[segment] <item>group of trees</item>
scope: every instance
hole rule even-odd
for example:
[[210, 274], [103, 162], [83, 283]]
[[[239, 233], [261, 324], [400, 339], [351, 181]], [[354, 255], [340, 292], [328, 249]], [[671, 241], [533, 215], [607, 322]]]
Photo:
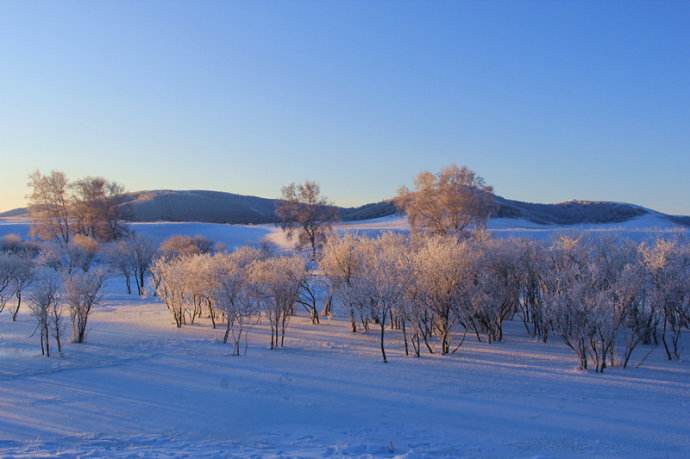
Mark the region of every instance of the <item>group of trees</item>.
[[[402, 187], [394, 203], [407, 215], [411, 230], [410, 238], [387, 233], [376, 239], [350, 236], [337, 237], [332, 234], [330, 219], [309, 219], [320, 223], [317, 230], [302, 228], [302, 241], [314, 241], [308, 234], [321, 234], [326, 245], [312, 244], [312, 258], [319, 261], [320, 271], [330, 284], [329, 307], [333, 298], [338, 299], [349, 315], [352, 331], [369, 330], [370, 324], [376, 324], [380, 331], [380, 346], [383, 360], [387, 361], [385, 346], [385, 327], [401, 330], [405, 353], [420, 356], [422, 349], [443, 354], [455, 352], [463, 342], [468, 332], [490, 343], [503, 340], [503, 322], [518, 316], [531, 336], [547, 341], [554, 334], [576, 353], [580, 368], [592, 367], [599, 372], [612, 365], [628, 366], [633, 352], [639, 344], [662, 344], [668, 360], [679, 359], [681, 331], [690, 325], [690, 250], [687, 244], [660, 240], [653, 244], [637, 245], [627, 240], [598, 238], [561, 238], [551, 245], [525, 240], [492, 240], [485, 229], [487, 221], [496, 209], [492, 188], [471, 169], [450, 165], [437, 174], [423, 172], [417, 176], [414, 191]], [[284, 196], [301, 202], [301, 216], [323, 208], [326, 201], [319, 197], [318, 190], [308, 182], [298, 188], [291, 184]], [[291, 229], [301, 229], [293, 217]], [[622, 355], [619, 361], [618, 346], [622, 339]], [[321, 257], [315, 256], [323, 246]], [[310, 199], [296, 199], [303, 195]]]
[[64, 329], [67, 321], [63, 318], [63, 309], [69, 310], [72, 327], [72, 342], [81, 343], [85, 341], [88, 316], [93, 306], [98, 303], [106, 273], [101, 267], [94, 267], [94, 260], [97, 250], [89, 244], [81, 244], [77, 236], [69, 248], [48, 242], [37, 243], [30, 241], [24, 241], [16, 235], [7, 235], [0, 242], [0, 313], [4, 310], [12, 297], [16, 300], [10, 311], [12, 321], [16, 321], [24, 297], [28, 298], [28, 306], [36, 322], [35, 332], [39, 333], [42, 355], [51, 356], [51, 336], [56, 345], [58, 352], [62, 352]]
[[31, 235], [41, 240], [55, 241], [62, 245], [68, 245], [75, 234], [105, 242], [115, 240], [126, 234], [127, 228], [122, 224], [119, 205], [124, 195], [124, 188], [120, 185], [100, 177], [86, 177], [72, 182], [61, 171], [53, 171], [47, 176], [36, 170], [29, 178], [30, 190], [28, 208], [32, 222]]
[[[384, 343], [385, 327], [401, 330], [405, 353], [420, 356], [421, 349], [442, 354], [454, 353], [462, 344], [468, 332], [489, 343], [503, 340], [504, 321], [519, 317], [530, 335], [546, 341], [552, 336], [560, 337], [576, 354], [580, 368], [591, 367], [600, 372], [612, 365], [627, 366], [637, 345], [661, 342], [669, 359], [679, 358], [679, 338], [682, 330], [690, 326], [690, 249], [688, 245], [660, 240], [652, 245], [602, 238], [563, 238], [548, 246], [539, 242], [523, 240], [493, 240], [481, 234], [462, 240], [447, 236], [429, 236], [409, 238], [393, 234], [384, 234], [376, 239], [347, 236], [330, 240], [324, 248], [321, 267], [337, 298], [350, 315], [352, 330], [357, 332], [358, 322], [365, 331], [374, 323], [380, 328], [380, 344], [383, 360], [387, 360]], [[623, 355], [618, 359], [619, 343]]]
[[172, 314], [177, 327], [193, 323], [204, 314], [210, 318], [214, 329], [218, 320], [225, 323], [224, 343], [232, 339], [235, 355], [240, 355], [241, 339], [246, 337], [245, 325], [251, 321], [266, 320], [271, 327], [270, 349], [284, 347], [286, 328], [307, 280], [305, 260], [299, 256], [271, 256], [257, 249], [245, 247], [229, 253], [200, 253], [158, 259], [153, 268], [154, 277], [158, 279], [157, 292]]

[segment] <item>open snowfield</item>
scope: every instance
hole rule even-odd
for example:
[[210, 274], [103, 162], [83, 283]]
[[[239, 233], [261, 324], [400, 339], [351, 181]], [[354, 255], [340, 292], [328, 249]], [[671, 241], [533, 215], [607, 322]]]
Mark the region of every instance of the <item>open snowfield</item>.
[[[269, 351], [266, 325], [252, 326], [246, 356], [232, 358], [230, 345], [222, 345], [222, 330], [213, 330], [207, 322], [177, 330], [164, 306], [154, 299], [137, 300], [120, 293], [120, 283], [112, 281], [104, 304], [92, 315], [87, 345], [68, 344], [62, 357], [41, 358], [37, 336], [31, 337], [33, 322], [25, 312], [15, 325], [3, 314], [0, 328], [0, 457], [518, 457], [686, 457], [690, 451], [690, 362], [666, 363], [659, 348], [637, 369], [611, 369], [602, 375], [576, 371], [574, 355], [558, 340], [545, 345], [526, 338], [519, 323], [509, 323], [505, 342], [490, 345], [469, 339], [457, 354], [445, 357], [426, 355], [419, 359], [404, 356], [397, 332], [389, 332], [390, 364], [380, 362], [376, 333], [353, 335], [344, 320], [325, 320], [316, 327], [304, 318], [293, 319], [288, 330], [286, 350]], [[649, 348], [641, 347], [633, 359], [638, 362]]]
[[[62, 357], [41, 358], [37, 335], [32, 337], [34, 323], [25, 309], [14, 324], [5, 312], [0, 318], [0, 457], [507, 457], [511, 458], [612, 457], [686, 457], [690, 456], [690, 339], [683, 335], [683, 361], [667, 363], [662, 350], [641, 346], [633, 356], [633, 367], [644, 358], [641, 368], [609, 369], [603, 375], [575, 370], [575, 355], [557, 339], [544, 345], [525, 336], [521, 323], [508, 323], [505, 341], [495, 344], [480, 343], [470, 337], [457, 353], [447, 357], [425, 354], [419, 359], [404, 356], [398, 331], [386, 332], [391, 364], [381, 363], [376, 332], [352, 334], [346, 321], [335, 318], [314, 326], [301, 310], [288, 327], [285, 350], [269, 351], [267, 324], [252, 325], [245, 357], [231, 357], [231, 345], [222, 345], [222, 330], [213, 330], [207, 321], [177, 330], [165, 306], [155, 298], [140, 299], [126, 295], [119, 279], [110, 279], [103, 304], [90, 317], [87, 345], [67, 344]], [[174, 233], [205, 235], [228, 245], [255, 244], [268, 237], [278, 243], [280, 234], [271, 227], [198, 224], [141, 224], [135, 229], [159, 241]], [[405, 228], [398, 218], [339, 225], [340, 231], [369, 232]], [[546, 231], [537, 225], [512, 221], [504, 223], [505, 230]], [[16, 223], [0, 225], [0, 235], [27, 229]], [[623, 226], [630, 234], [640, 233], [640, 224]], [[491, 227], [496, 234], [502, 229], [494, 220]], [[677, 229], [667, 228], [670, 235], [679, 234]]]

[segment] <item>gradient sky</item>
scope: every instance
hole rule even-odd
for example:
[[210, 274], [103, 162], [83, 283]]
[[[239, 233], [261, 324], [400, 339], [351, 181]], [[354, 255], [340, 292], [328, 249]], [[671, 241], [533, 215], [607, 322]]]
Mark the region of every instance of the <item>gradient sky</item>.
[[340, 205], [354, 205], [389, 197], [421, 169], [437, 170], [452, 162], [473, 167], [504, 197], [541, 202], [581, 199], [626, 201], [677, 214], [690, 214], [690, 2], [518, 2], [298, 1], [186, 1], [0, 2], [0, 210], [23, 205], [27, 176], [33, 169], [63, 169], [69, 176], [102, 175], [122, 183], [129, 189], [211, 189], [276, 197], [284, 183], [315, 178], [326, 195]]

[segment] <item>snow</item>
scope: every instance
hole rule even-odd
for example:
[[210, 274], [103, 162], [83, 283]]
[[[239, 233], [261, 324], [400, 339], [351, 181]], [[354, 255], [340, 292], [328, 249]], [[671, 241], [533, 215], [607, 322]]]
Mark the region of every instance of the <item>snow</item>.
[[[231, 346], [222, 344], [222, 329], [213, 330], [207, 321], [177, 330], [165, 306], [153, 298], [139, 299], [125, 295], [119, 281], [111, 279], [104, 304], [91, 317], [86, 345], [68, 344], [62, 357], [41, 358], [31, 319], [25, 311], [14, 324], [3, 314], [0, 326], [0, 457], [219, 457], [579, 457], [685, 457], [690, 449], [690, 362], [665, 363], [661, 349], [654, 350], [641, 369], [609, 369], [604, 375], [576, 371], [574, 355], [559, 341], [544, 344], [527, 338], [518, 322], [508, 323], [505, 342], [489, 345], [469, 338], [458, 353], [450, 356], [424, 355], [420, 360], [404, 356], [398, 332], [387, 332], [391, 364], [381, 363], [375, 334], [351, 334], [348, 323], [336, 318], [315, 326], [305, 317], [294, 318], [288, 327], [285, 350], [269, 351], [267, 324], [251, 326], [246, 356], [231, 357]], [[649, 350], [643, 347], [633, 358], [637, 363]]]

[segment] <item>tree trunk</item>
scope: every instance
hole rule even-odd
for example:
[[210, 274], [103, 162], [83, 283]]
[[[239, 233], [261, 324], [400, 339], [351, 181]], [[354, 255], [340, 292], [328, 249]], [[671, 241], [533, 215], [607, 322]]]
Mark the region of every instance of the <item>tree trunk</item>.
[[12, 321], [15, 322], [17, 318], [18, 313], [20, 309], [22, 299], [21, 290], [18, 290], [16, 294], [17, 300], [17, 305], [12, 315]]

